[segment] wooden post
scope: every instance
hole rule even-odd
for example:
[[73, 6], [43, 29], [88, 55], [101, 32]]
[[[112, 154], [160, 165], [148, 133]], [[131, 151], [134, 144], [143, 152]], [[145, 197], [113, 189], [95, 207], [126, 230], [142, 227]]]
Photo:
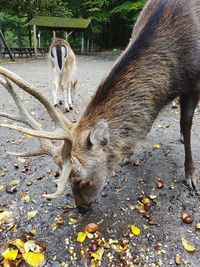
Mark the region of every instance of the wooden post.
[[41, 48], [41, 31], [39, 31], [38, 36], [38, 47]]
[[57, 38], [56, 37], [56, 33], [57, 32], [53, 31], [53, 39]]
[[81, 47], [81, 53], [85, 52], [84, 51], [84, 36], [82, 32], [82, 36]]
[[12, 54], [11, 53], [10, 49], [6, 42], [2, 32], [0, 29], [0, 35], [3, 42], [5, 46], [8, 51], [10, 57], [12, 61], [16, 61], [15, 60]]
[[89, 52], [90, 48], [89, 50], [90, 46], [90, 40], [88, 36], [87, 41], [87, 53], [89, 53]]
[[34, 37], [34, 50], [35, 56], [37, 59], [37, 36], [36, 29], [36, 25], [33, 25]]

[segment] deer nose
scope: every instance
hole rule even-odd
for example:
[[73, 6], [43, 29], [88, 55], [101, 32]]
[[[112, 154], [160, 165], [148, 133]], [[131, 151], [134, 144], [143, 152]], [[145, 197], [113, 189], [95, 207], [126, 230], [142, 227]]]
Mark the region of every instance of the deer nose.
[[91, 209], [91, 207], [92, 203], [88, 203], [90, 204], [84, 205], [79, 206], [81, 205], [77, 205], [78, 212], [81, 213], [85, 213]]

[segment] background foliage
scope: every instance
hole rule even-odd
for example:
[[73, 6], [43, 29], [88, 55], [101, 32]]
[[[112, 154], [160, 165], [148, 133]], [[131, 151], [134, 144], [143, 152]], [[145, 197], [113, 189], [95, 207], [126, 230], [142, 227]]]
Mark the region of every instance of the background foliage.
[[[16, 47], [31, 46], [32, 41], [31, 38], [31, 30], [27, 24], [34, 16], [39, 15], [84, 18], [91, 18], [93, 30], [92, 35], [92, 39], [96, 47], [103, 49], [114, 48], [123, 48], [127, 44], [131, 34], [132, 28], [140, 12], [147, 0], [124, 1], [120, 0], [51, 0], [14, 0], [10, 1], [4, 0], [0, 0], [0, 27], [3, 32], [10, 47]], [[42, 40], [42, 46], [47, 47], [52, 36], [51, 32], [44, 32]]]

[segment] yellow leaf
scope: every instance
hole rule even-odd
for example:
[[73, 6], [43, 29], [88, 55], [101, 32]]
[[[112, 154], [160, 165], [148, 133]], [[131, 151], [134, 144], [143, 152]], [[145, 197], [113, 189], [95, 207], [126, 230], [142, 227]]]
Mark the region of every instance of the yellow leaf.
[[86, 230], [85, 234], [86, 233], [87, 238], [91, 239], [95, 236], [91, 233], [88, 233]]
[[142, 199], [142, 203], [148, 203], [152, 201], [147, 197]]
[[37, 210], [33, 210], [27, 213], [27, 218], [30, 220], [36, 216], [38, 212]]
[[26, 137], [31, 139], [32, 138], [34, 137], [30, 134], [27, 134]]
[[188, 241], [184, 238], [181, 238], [182, 242], [182, 244], [186, 251], [187, 250], [189, 252], [194, 252], [196, 250], [195, 246]]
[[147, 225], [143, 224], [143, 229], [146, 230], [149, 228]]
[[200, 230], [200, 223], [197, 223], [195, 226], [196, 229], [199, 230]]
[[28, 253], [24, 253], [22, 254], [24, 259], [26, 262], [28, 264], [33, 267], [39, 267], [44, 265], [44, 253], [26, 252]]
[[85, 240], [87, 235], [86, 234], [85, 232], [79, 232], [77, 237], [77, 241], [81, 243], [85, 241], [83, 240]]
[[11, 186], [16, 186], [20, 184], [20, 179], [15, 179], [17, 180], [13, 180], [8, 184]]
[[155, 149], [160, 149], [161, 145], [159, 144], [154, 144], [153, 147]]
[[25, 252], [24, 247], [24, 243], [21, 239], [17, 238], [19, 239], [16, 239], [10, 242], [10, 244], [16, 246], [21, 253], [24, 253]]
[[168, 124], [164, 124], [162, 125], [158, 125], [158, 128], [160, 128], [164, 129], [169, 128], [170, 125]]
[[100, 261], [101, 261], [104, 253], [104, 248], [102, 247], [100, 248], [95, 252], [94, 251], [91, 255], [95, 260]]
[[2, 211], [4, 212], [0, 212], [0, 225], [4, 223], [7, 223], [8, 220], [10, 220], [13, 213], [14, 212], [8, 211]]
[[29, 232], [33, 235], [36, 235], [37, 234], [37, 230], [35, 229], [33, 229]]
[[123, 246], [122, 246], [118, 244], [116, 247], [117, 252], [121, 252], [126, 251], [129, 247], [129, 245], [127, 244]]
[[138, 235], [140, 235], [140, 229], [134, 225], [132, 223], [131, 228], [131, 230], [133, 234], [137, 236]]
[[4, 186], [2, 185], [0, 185], [0, 191], [4, 190]]
[[27, 192], [23, 191], [21, 195], [21, 198], [22, 202], [29, 202], [30, 200], [30, 198]]
[[18, 250], [10, 250], [9, 249], [5, 250], [2, 254], [2, 256], [5, 258], [3, 259], [14, 260], [16, 259], [18, 254]]

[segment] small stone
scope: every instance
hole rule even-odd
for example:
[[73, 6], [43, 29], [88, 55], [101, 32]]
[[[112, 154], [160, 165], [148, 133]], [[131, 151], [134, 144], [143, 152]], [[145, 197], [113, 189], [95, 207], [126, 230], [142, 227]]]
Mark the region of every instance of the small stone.
[[34, 183], [30, 180], [28, 180], [26, 183], [27, 186], [30, 186]]
[[17, 192], [17, 190], [16, 186], [12, 186], [8, 185], [6, 187], [6, 192], [10, 194], [13, 194]]
[[15, 169], [19, 169], [19, 166], [16, 162], [14, 165]]
[[139, 160], [135, 160], [133, 163], [134, 166], [139, 166], [140, 165], [140, 161]]
[[60, 172], [59, 171], [55, 171], [54, 174], [55, 179], [56, 178], [60, 176]]

